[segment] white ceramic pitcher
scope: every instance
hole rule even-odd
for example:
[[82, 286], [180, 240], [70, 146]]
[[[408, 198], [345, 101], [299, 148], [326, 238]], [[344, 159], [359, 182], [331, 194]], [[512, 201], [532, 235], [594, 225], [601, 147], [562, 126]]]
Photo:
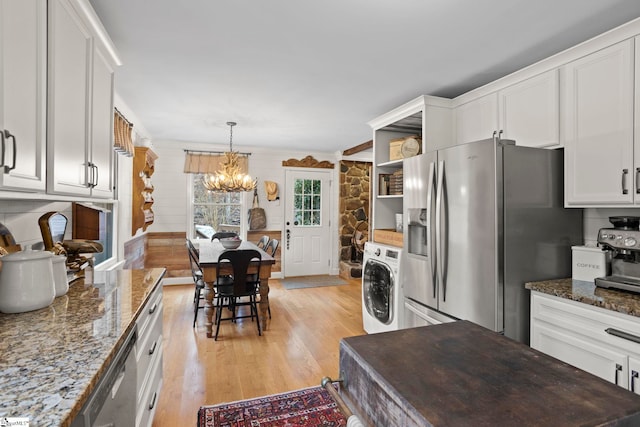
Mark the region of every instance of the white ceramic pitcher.
[[2, 269], [0, 273], [0, 311], [4, 313], [18, 313], [35, 310], [46, 307], [52, 303], [56, 294], [52, 264], [53, 253], [42, 251], [28, 251], [14, 252], [2, 258]]

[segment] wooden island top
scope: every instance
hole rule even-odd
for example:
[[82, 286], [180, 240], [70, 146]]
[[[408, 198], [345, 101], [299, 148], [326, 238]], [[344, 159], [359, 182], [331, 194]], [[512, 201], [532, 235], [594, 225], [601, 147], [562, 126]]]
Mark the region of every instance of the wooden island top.
[[342, 339], [340, 347], [340, 374], [346, 380], [340, 391], [347, 404], [370, 426], [633, 426], [640, 425], [640, 396], [496, 333], [467, 321], [442, 324]]

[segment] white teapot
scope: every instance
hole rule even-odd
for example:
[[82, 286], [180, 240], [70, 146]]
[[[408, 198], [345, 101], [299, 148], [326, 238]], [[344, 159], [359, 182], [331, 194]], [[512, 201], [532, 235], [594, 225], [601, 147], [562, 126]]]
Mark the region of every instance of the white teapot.
[[53, 254], [46, 251], [34, 251], [28, 250], [14, 253], [2, 257], [2, 269], [0, 273], [0, 312], [7, 313], [18, 313], [35, 310], [49, 306], [53, 301], [56, 295], [52, 263]]

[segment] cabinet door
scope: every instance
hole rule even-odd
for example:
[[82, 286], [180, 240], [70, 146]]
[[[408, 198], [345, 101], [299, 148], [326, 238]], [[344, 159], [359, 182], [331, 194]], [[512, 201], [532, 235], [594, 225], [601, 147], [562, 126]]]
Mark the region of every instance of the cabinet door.
[[92, 197], [113, 198], [113, 158], [114, 154], [113, 147], [113, 85], [114, 71], [98, 47], [94, 50], [93, 65], [92, 94], [92, 127], [91, 150], [91, 162], [90, 179], [92, 183]]
[[565, 149], [565, 201], [567, 206], [612, 205], [628, 205], [633, 203], [633, 100], [634, 80], [633, 57], [633, 40], [627, 40], [572, 62], [562, 68], [562, 132]]
[[560, 147], [559, 122], [559, 70], [554, 69], [499, 91], [498, 96], [499, 117], [500, 121], [499, 127], [503, 132], [503, 138], [515, 140], [517, 145], [533, 147]]
[[493, 134], [498, 128], [498, 118], [497, 93], [493, 93], [459, 106], [455, 110], [456, 138], [457, 144], [459, 144], [491, 138]]
[[558, 329], [540, 322], [533, 319], [531, 330], [531, 347], [542, 352], [622, 387], [627, 388], [628, 368], [627, 355], [595, 345], [578, 336], [572, 334], [568, 331]]
[[46, 2], [35, 0], [0, 0], [0, 131], [8, 131], [12, 137], [4, 136], [4, 158], [0, 159], [0, 163], [5, 165], [0, 171], [0, 188], [33, 191], [44, 191], [46, 182], [45, 177], [45, 163], [46, 53]]
[[49, 44], [48, 131], [47, 182], [48, 192], [66, 194], [89, 195], [91, 190], [88, 184], [89, 160], [88, 144], [90, 139], [89, 127], [90, 107], [90, 88], [92, 44], [91, 35], [67, 0], [51, 0], [49, 4]]

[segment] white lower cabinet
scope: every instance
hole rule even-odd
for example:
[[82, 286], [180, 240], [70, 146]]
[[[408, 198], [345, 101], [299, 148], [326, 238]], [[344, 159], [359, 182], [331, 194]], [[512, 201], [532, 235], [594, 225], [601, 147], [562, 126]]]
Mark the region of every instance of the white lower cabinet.
[[640, 395], [640, 381], [637, 376], [640, 371], [640, 342], [633, 341], [640, 338], [640, 318], [619, 313], [565, 299], [532, 291], [531, 306], [531, 347], [542, 352], [636, 393]]
[[162, 300], [162, 285], [157, 286], [137, 321], [138, 339], [136, 345], [137, 379], [136, 408], [136, 427], [147, 427], [151, 426], [156, 409], [162, 382], [162, 353], [163, 349], [162, 322], [163, 305]]

